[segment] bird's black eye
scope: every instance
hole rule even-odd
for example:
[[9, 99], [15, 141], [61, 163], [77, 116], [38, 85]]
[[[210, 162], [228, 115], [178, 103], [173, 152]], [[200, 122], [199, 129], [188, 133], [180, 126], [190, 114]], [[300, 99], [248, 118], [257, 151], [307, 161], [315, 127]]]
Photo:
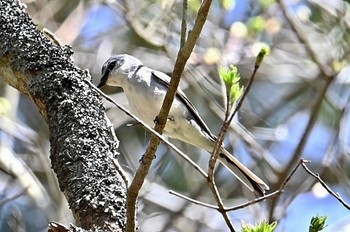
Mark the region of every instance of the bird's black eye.
[[112, 62], [107, 62], [103, 65], [101, 73], [103, 75], [107, 74], [107, 76], [114, 67], [116, 62], [117, 61], [110, 61]]
[[117, 70], [124, 64], [125, 60], [121, 57], [116, 56], [109, 59], [103, 66], [101, 71], [102, 75], [100, 82], [97, 86], [99, 88], [105, 85], [108, 79], [110, 74], [113, 70]]
[[108, 73], [112, 70], [111, 69], [112, 64], [114, 67], [114, 64], [109, 62], [107, 63], [105, 63], [102, 68], [101, 74], [103, 75], [106, 74], [107, 71]]
[[124, 63], [124, 59], [118, 58], [112, 58], [103, 65], [101, 74], [104, 75], [109, 75], [110, 72], [114, 69], [119, 69]]

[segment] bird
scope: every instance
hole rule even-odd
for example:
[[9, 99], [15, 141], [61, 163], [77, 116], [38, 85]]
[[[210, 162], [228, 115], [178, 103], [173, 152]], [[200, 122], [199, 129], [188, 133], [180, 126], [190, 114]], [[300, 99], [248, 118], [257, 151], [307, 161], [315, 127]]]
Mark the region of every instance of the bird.
[[[101, 78], [97, 87], [100, 88], [107, 85], [108, 86], [121, 87], [128, 101], [130, 112], [134, 114], [148, 125], [154, 125], [154, 122], [159, 112], [168, 89], [171, 77], [164, 73], [144, 66], [142, 62], [134, 56], [126, 54], [118, 54], [111, 57], [102, 65]], [[216, 141], [216, 137], [211, 131], [199, 114], [197, 110], [182, 90], [178, 88], [174, 98], [164, 130], [165, 135], [203, 149], [212, 154]], [[232, 155], [222, 146], [219, 155], [218, 160], [246, 186], [253, 192], [260, 196], [264, 195], [266, 190], [269, 190], [269, 186], [262, 180]]]

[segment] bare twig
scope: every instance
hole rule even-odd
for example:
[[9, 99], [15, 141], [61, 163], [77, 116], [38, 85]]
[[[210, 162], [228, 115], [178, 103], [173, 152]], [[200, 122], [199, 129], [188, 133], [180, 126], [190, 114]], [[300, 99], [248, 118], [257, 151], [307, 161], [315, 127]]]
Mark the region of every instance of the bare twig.
[[278, 190], [274, 191], [274, 192], [261, 197], [260, 197], [248, 202], [241, 205], [228, 208], [226, 208], [227, 211], [231, 211], [243, 208], [253, 204], [257, 203], [266, 199], [269, 198], [276, 196], [282, 193], [283, 193], [284, 189], [286, 185], [294, 174], [301, 164], [301, 162], [297, 165], [296, 165], [290, 173], [284, 180], [280, 186]]
[[303, 162], [308, 162], [304, 160], [300, 160], [298, 164], [294, 167], [290, 173], [284, 180], [281, 184], [279, 188], [279, 190], [283, 190], [285, 186], [289, 181], [294, 174], [301, 164]]
[[133, 119], [139, 124], [141, 125], [147, 130], [151, 133], [158, 137], [160, 140], [166, 144], [182, 157], [184, 159], [189, 163], [197, 170], [198, 170], [201, 175], [205, 178], [207, 178], [207, 173], [202, 169], [192, 160], [185, 154], [173, 144], [170, 142], [163, 136], [157, 132], [151, 127], [136, 116], [130, 112], [124, 107], [118, 103], [116, 102], [111, 98], [100, 90], [90, 82], [86, 81], [90, 86], [108, 101], [115, 105], [115, 106], [126, 114]]
[[[300, 166], [309, 161], [308, 161], [301, 159], [299, 163], [293, 169], [290, 173], [284, 180], [278, 190], [266, 195], [255, 199], [237, 206], [229, 207], [225, 207], [223, 210], [227, 212], [230, 211], [238, 210], [265, 200], [276, 196], [282, 193], [283, 193], [284, 189], [286, 185], [290, 180]], [[202, 202], [183, 195], [174, 191], [170, 190], [169, 193], [184, 199], [198, 205], [217, 210], [221, 211], [219, 210], [221, 209], [217, 206]]]
[[255, 79], [256, 73], [259, 67], [262, 60], [258, 61], [260, 62], [256, 61], [253, 72], [248, 84], [245, 89], [244, 92], [235, 108], [232, 112], [231, 109], [231, 101], [232, 103], [231, 97], [229, 91], [227, 91], [227, 96], [225, 118], [219, 134], [213, 151], [209, 162], [208, 177], [208, 182], [213, 195], [218, 205], [218, 210], [222, 215], [231, 231], [235, 231], [235, 230], [224, 206], [219, 192], [215, 183], [214, 170], [223, 142], [226, 132], [232, 121], [234, 116], [238, 111], [242, 105], [243, 101], [247, 95]]
[[[334, 78], [326, 78], [326, 82], [322, 89], [320, 94], [316, 100], [316, 102], [313, 108], [308, 122], [305, 130], [296, 149], [295, 149], [293, 157], [290, 160], [283, 172], [279, 174], [281, 180], [283, 180], [285, 175], [286, 177], [290, 171], [291, 167], [295, 167], [296, 163], [300, 161], [302, 154], [303, 151], [309, 136], [317, 120], [319, 112], [320, 112], [323, 100]], [[270, 220], [272, 221], [273, 214], [277, 204], [279, 197], [275, 197], [272, 201], [270, 208]], [[281, 182], [280, 180], [277, 185], [278, 187], [281, 183]]]
[[256, 63], [254, 67], [253, 73], [252, 74], [246, 87], [245, 87], [244, 91], [235, 108], [233, 112], [232, 113], [230, 121], [231, 123], [232, 119], [241, 107], [245, 98], [250, 90], [253, 83], [254, 82], [257, 71], [261, 65]]
[[226, 108], [224, 122], [220, 130], [220, 132], [218, 136], [212, 153], [209, 161], [208, 168], [208, 178], [207, 178], [210, 189], [216, 202], [218, 206], [218, 210], [222, 215], [227, 225], [230, 229], [231, 231], [235, 231], [235, 229], [226, 211], [219, 192], [216, 185], [214, 171], [217, 160], [219, 156], [219, 154], [222, 148], [224, 137], [231, 122], [233, 118], [234, 117], [230, 117], [231, 113], [231, 108], [232, 102], [230, 92], [230, 90], [227, 90], [226, 93]]
[[[167, 222], [163, 224], [162, 229], [159, 230], [161, 231], [166, 231], [166, 229], [171, 228], [176, 222], [178, 218], [181, 218], [188, 207], [191, 203], [190, 201], [186, 201], [183, 205], [181, 205], [180, 209], [172, 212], [170, 217], [168, 217]], [[200, 179], [198, 183], [199, 187], [189, 193], [190, 194], [189, 198], [192, 199], [197, 199], [203, 192], [203, 190], [207, 188], [207, 184], [206, 179]]]
[[302, 159], [301, 162], [301, 164], [305, 171], [318, 180], [322, 186], [326, 189], [328, 193], [335, 197], [346, 209], [350, 210], [350, 205], [345, 202], [342, 198], [339, 193], [334, 192], [320, 177], [319, 174], [316, 174], [311, 171], [306, 165], [305, 163], [309, 163]]
[[207, 208], [216, 209], [214, 210], [219, 210], [219, 207], [218, 206], [205, 203], [191, 198], [179, 193], [172, 190], [170, 190], [169, 193], [176, 196], [186, 200], [190, 202], [198, 205], [203, 206]]
[[124, 182], [126, 189], [129, 187], [130, 183], [129, 179], [125, 173], [123, 169], [120, 165], [118, 161], [116, 159], [112, 158], [113, 163], [118, 172], [122, 178]]
[[[315, 62], [325, 78], [325, 84], [314, 106], [305, 130], [296, 149], [292, 158], [286, 166], [286, 168], [282, 173], [278, 175], [283, 178], [289, 171], [289, 167], [293, 167], [300, 159], [306, 143], [311, 132], [318, 117], [319, 112], [324, 98], [327, 92], [330, 85], [335, 78], [334, 72], [323, 64], [320, 60], [316, 53], [312, 48], [311, 44], [300, 23], [289, 11], [286, 5], [283, 0], [275, 0], [280, 6], [300, 42], [304, 44], [307, 51], [311, 59]], [[270, 208], [270, 220], [274, 220], [272, 219], [279, 197], [273, 199]]]
[[188, 0], [183, 0], [183, 6], [182, 17], [181, 32], [180, 47], [181, 49], [184, 45], [186, 40], [187, 32], [187, 12], [188, 4]]
[[226, 208], [224, 209], [227, 211], [233, 211], [241, 209], [246, 207], [257, 203], [265, 200], [269, 198], [271, 198], [282, 193], [284, 191], [282, 190], [277, 190], [273, 192], [250, 201], [237, 206]]
[[[206, 20], [211, 4], [212, 0], [203, 1], [197, 15], [193, 29], [189, 34], [185, 44], [179, 51], [178, 53], [169, 87], [161, 108], [159, 115], [157, 117], [157, 122], [155, 126], [155, 131], [161, 134], [165, 126], [166, 121], [180, 81], [183, 71], [188, 59], [192, 52]], [[126, 231], [130, 232], [134, 232], [136, 228], [136, 203], [138, 196], [140, 190], [154, 158], [154, 156], [160, 141], [159, 137], [152, 133], [149, 145], [143, 158], [143, 164], [139, 166], [139, 167], [131, 184], [128, 191], [127, 204], [127, 216]]]
[[42, 32], [46, 35], [44, 36], [46, 36], [58, 46], [62, 47], [64, 46], [58, 37], [52, 32], [47, 28], [43, 28]]
[[[171, 215], [172, 216], [168, 217], [167, 222], [163, 224], [162, 229], [161, 227], [160, 231], [166, 231], [166, 229], [173, 227], [176, 222], [178, 218], [182, 218], [182, 217], [187, 209], [188, 209], [188, 206], [192, 203], [189, 201], [185, 201], [177, 211], [172, 210]], [[195, 190], [190, 192], [189, 194], [190, 194], [189, 198], [192, 199], [196, 199], [200, 196], [202, 195], [204, 190], [207, 189], [207, 183], [206, 179], [200, 179], [196, 185], [198, 184], [198, 186]]]
[[218, 207], [218, 210], [222, 215], [227, 225], [230, 229], [230, 231], [236, 231], [229, 217], [227, 212], [225, 211], [223, 202], [222, 201], [220, 194], [215, 183], [214, 169], [222, 146], [224, 137], [227, 130], [232, 120], [232, 117], [230, 121], [230, 103], [231, 101], [227, 95], [225, 118], [224, 122], [221, 128], [220, 132], [216, 141], [215, 146], [210, 159], [209, 161], [208, 178], [207, 178], [209, 186], [214, 198], [217, 203]]
[[[225, 206], [224, 211], [228, 212], [229, 211], [233, 211], [244, 208], [248, 206], [252, 205], [265, 200], [268, 198], [274, 197], [274, 196], [282, 193], [284, 191], [278, 190], [274, 191], [274, 192], [255, 199], [251, 201], [247, 202], [237, 206], [230, 207], [226, 207]], [[176, 196], [195, 204], [208, 208], [213, 209], [220, 211], [219, 207], [215, 205], [213, 205], [200, 201], [193, 199], [177, 192], [170, 190], [169, 193]]]

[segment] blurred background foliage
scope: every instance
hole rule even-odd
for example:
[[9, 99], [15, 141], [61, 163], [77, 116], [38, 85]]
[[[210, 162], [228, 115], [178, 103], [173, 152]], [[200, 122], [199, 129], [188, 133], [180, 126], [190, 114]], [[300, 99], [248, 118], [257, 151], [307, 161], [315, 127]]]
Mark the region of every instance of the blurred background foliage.
[[[341, 195], [345, 201], [350, 202], [350, 166], [349, 157], [350, 101], [349, 76], [350, 30], [349, 1], [305, 0], [218, 0], [213, 3], [207, 23], [186, 68], [181, 85], [213, 132], [217, 135], [224, 113], [224, 89], [218, 73], [221, 66], [237, 65], [243, 86], [247, 82], [254, 67], [255, 57], [262, 45], [271, 46], [270, 54], [264, 61], [246, 101], [231, 126], [225, 140], [226, 147], [270, 185], [272, 191], [276, 190], [301, 157], [311, 160], [310, 168], [321, 175], [328, 185]], [[48, 28], [64, 43], [73, 46], [75, 64], [90, 71], [95, 83], [99, 80], [101, 66], [112, 54], [127, 53], [137, 57], [150, 67], [171, 74], [180, 42], [182, 0], [127, 0], [123, 1], [103, 0], [86, 1], [80, 0], [28, 0], [26, 9], [40, 29]], [[34, 104], [0, 79], [0, 231], [46, 231], [48, 221], [57, 221], [67, 224], [74, 222], [68, 207], [57, 185], [55, 174], [50, 170], [48, 128]], [[226, 227], [220, 215], [214, 210], [195, 205], [168, 193], [173, 190], [207, 203], [214, 203], [205, 180], [188, 164], [165, 146], [160, 147], [139, 201], [139, 219], [140, 231], [225, 231]], [[238, 228], [242, 220], [253, 225], [262, 220], [279, 221], [276, 231], [307, 231], [309, 221], [315, 214], [328, 215], [326, 231], [350, 231], [350, 214], [343, 206], [323, 189], [317, 181], [300, 168], [291, 179], [281, 196], [230, 213], [231, 219]], [[114, 124], [120, 143], [120, 162], [131, 178], [148, 143], [149, 134], [139, 127], [126, 125], [131, 121], [124, 114], [106, 103], [107, 113]], [[218, 165], [216, 180], [226, 206], [233, 206], [254, 198], [227, 170]], [[203, 167], [207, 168], [209, 156], [204, 151], [176, 141], [172, 141]], [[192, 27], [196, 13], [200, 4], [200, 0], [189, 0], [187, 20], [188, 28]], [[119, 102], [128, 105], [120, 89], [105, 89]]]

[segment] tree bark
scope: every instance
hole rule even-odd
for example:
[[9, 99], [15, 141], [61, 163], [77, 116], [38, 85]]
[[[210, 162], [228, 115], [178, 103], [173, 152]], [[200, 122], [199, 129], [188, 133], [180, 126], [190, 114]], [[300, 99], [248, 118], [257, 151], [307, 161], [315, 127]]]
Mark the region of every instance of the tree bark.
[[105, 231], [122, 231], [125, 227], [125, 220], [126, 186], [112, 161], [117, 155], [118, 142], [107, 122], [102, 103], [98, 95], [87, 83], [91, 78], [87, 71], [82, 70], [75, 66], [71, 59], [72, 51], [70, 47], [57, 44], [39, 31], [18, 1], [10, 0], [0, 0], [0, 77], [34, 101], [49, 126], [51, 148], [50, 155], [52, 167], [56, 174], [61, 189], [64, 193], [78, 225], [86, 229], [99, 228]]

